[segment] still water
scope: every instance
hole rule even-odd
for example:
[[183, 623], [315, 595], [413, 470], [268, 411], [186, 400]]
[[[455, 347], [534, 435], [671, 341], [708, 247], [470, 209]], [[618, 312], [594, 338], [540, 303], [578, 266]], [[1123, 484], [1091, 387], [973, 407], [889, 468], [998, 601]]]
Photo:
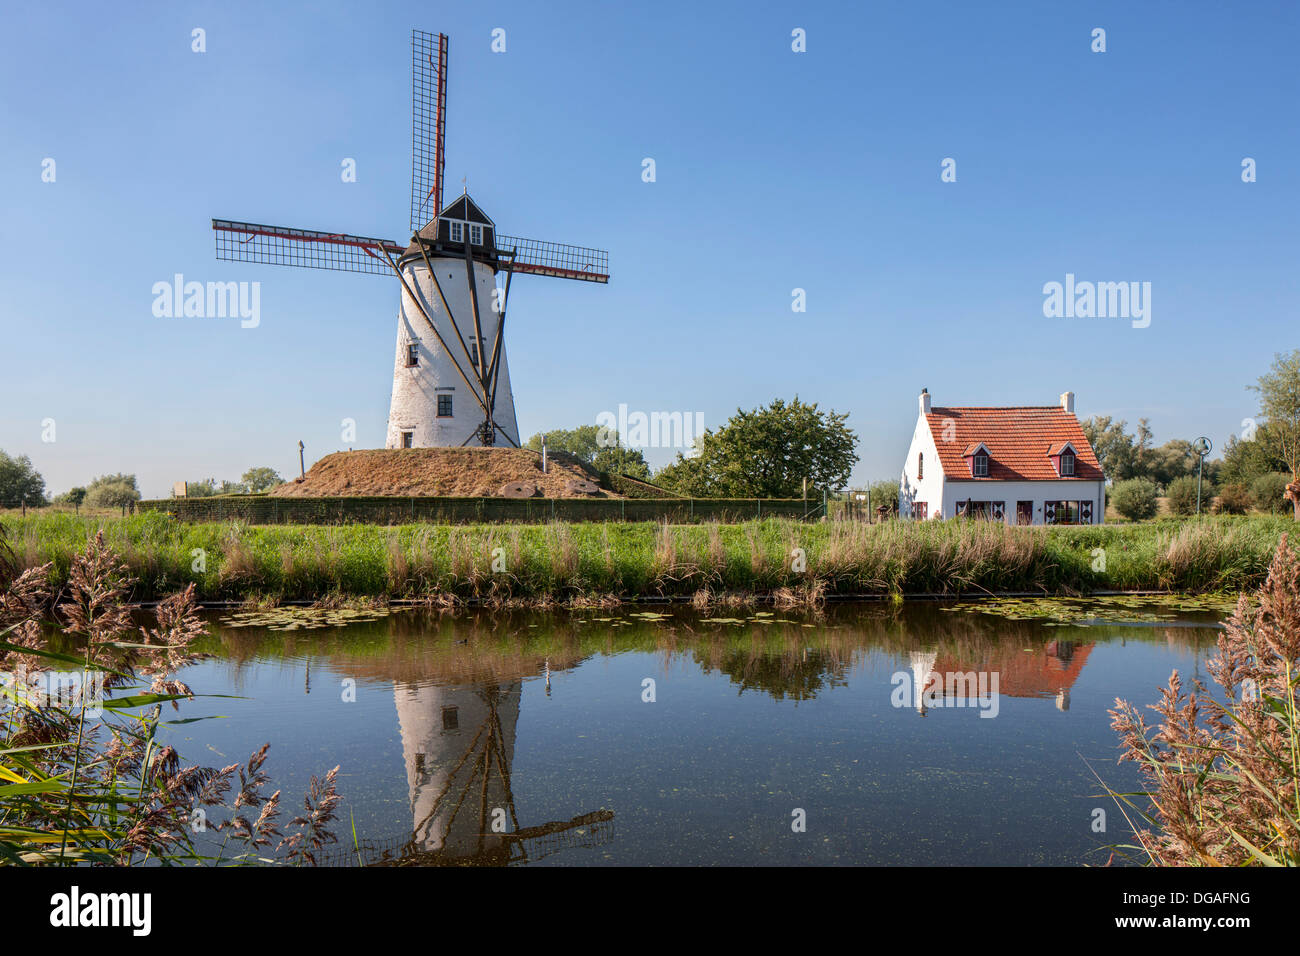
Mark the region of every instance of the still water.
[[[527, 614], [394, 610], [372, 617], [214, 614], [207, 659], [180, 674], [198, 693], [238, 695], [238, 699], [198, 698], [179, 715], [222, 717], [168, 728], [171, 740], [190, 761], [217, 766], [241, 761], [269, 740], [268, 770], [286, 808], [295, 813], [310, 777], [340, 764], [340, 844], [350, 848], [354, 822], [365, 862], [591, 865], [742, 864], [1073, 865], [1106, 863], [1108, 844], [1127, 843], [1123, 820], [1093, 771], [1119, 791], [1138, 789], [1134, 765], [1120, 764], [1107, 710], [1118, 696], [1146, 705], [1173, 670], [1203, 677], [1219, 616], [1203, 609], [1144, 606], [1072, 605], [1072, 621], [1008, 618], [1006, 606], [972, 609], [927, 605], [834, 607], [819, 616], [777, 611], [617, 610]], [[939, 674], [929, 698], [913, 699], [914, 678]], [[334, 851], [330, 863], [356, 863], [356, 853]], [[1106, 833], [1095, 832], [1098, 806], [1106, 811]], [[973, 675], [971, 687], [944, 676]]]

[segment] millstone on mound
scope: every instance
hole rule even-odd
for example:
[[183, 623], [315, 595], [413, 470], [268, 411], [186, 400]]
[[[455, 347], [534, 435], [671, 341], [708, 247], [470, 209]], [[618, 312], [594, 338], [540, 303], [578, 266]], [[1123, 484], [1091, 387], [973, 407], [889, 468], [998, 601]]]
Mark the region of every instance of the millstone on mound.
[[597, 484], [588, 480], [582, 479], [577, 479], [567, 483], [566, 488], [567, 495], [594, 495], [599, 494], [601, 490]]
[[538, 490], [536, 485], [528, 482], [509, 482], [502, 486], [497, 493], [500, 497], [511, 498], [530, 498], [535, 496]]

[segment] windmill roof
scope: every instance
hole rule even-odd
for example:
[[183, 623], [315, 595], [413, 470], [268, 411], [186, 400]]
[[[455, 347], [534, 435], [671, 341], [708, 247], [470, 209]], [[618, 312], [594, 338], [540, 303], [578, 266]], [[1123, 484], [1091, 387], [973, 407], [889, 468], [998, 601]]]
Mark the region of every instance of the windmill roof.
[[[949, 479], [992, 480], [1102, 480], [1105, 475], [1075, 415], [1058, 406], [1034, 407], [934, 407], [926, 416], [944, 473]], [[1049, 455], [1066, 443], [1071, 444], [1076, 452], [1075, 476], [1063, 479], [1058, 475]], [[986, 445], [990, 455], [988, 478], [972, 478], [964, 455], [980, 444]]]

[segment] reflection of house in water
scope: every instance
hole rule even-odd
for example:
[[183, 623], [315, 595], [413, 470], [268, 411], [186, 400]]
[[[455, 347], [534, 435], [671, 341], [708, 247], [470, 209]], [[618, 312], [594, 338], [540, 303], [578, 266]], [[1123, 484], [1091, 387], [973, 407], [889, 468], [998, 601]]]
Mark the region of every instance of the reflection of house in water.
[[[1054, 641], [1040, 647], [1026, 650], [1013, 644], [994, 647], [980, 661], [960, 660], [954, 656], [925, 655], [934, 662], [930, 666], [935, 694], [941, 697], [956, 689], [958, 696], [965, 696], [966, 682], [955, 682], [954, 686], [945, 687], [944, 674], [977, 672], [998, 673], [998, 694], [1021, 698], [1054, 697], [1058, 710], [1069, 710], [1071, 688], [1078, 678], [1094, 645], [1092, 642]], [[912, 656], [912, 667], [915, 674], [925, 661], [914, 652]], [[976, 687], [973, 682], [968, 685], [972, 696]]]

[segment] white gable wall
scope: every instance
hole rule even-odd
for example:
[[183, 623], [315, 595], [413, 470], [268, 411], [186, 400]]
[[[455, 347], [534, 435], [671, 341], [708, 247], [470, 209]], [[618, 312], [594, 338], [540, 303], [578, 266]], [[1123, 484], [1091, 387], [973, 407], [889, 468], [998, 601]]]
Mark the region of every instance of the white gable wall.
[[[933, 517], [939, 509], [944, 493], [944, 477], [931, 430], [925, 416], [919, 415], [900, 480], [899, 515], [905, 518], [911, 517], [911, 504], [916, 501], [928, 502], [928, 515]], [[924, 462], [923, 477], [917, 478], [918, 454], [923, 455]], [[952, 516], [946, 508], [943, 513], [945, 517]]]

